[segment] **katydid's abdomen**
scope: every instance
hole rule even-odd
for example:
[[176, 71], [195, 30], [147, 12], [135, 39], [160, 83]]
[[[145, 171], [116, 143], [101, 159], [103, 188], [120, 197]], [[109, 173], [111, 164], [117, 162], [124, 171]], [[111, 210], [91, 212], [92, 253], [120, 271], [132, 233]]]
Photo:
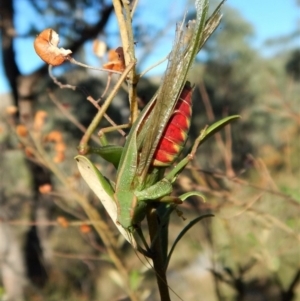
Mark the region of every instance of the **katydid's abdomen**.
[[189, 82], [187, 82], [184, 87], [181, 93], [178, 101], [176, 105], [173, 113], [163, 133], [158, 145], [156, 149], [153, 157], [153, 161], [152, 165], [158, 167], [162, 167], [171, 165], [176, 159], [179, 155], [181, 151], [184, 146], [188, 136], [188, 132], [190, 127], [190, 123], [192, 111], [192, 88]]

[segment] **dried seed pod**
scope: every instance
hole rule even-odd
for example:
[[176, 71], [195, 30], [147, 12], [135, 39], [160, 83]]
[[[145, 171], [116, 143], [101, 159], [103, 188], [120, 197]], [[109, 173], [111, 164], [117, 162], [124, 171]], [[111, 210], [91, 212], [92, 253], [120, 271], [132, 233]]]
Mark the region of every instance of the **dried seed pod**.
[[108, 63], [104, 64], [103, 67], [105, 69], [117, 71], [121, 71], [120, 72], [124, 71], [125, 67], [125, 63], [124, 56], [123, 47], [118, 47], [118, 48], [114, 50], [110, 50], [108, 54]]
[[40, 57], [43, 61], [50, 65], [55, 66], [61, 65], [68, 57], [72, 52], [71, 50], [67, 50], [63, 48], [59, 48], [57, 47], [59, 43], [59, 36], [53, 29], [49, 28], [41, 32], [36, 38], [34, 42], [34, 47], [36, 52]]
[[107, 44], [102, 41], [97, 39], [93, 41], [93, 50], [94, 54], [100, 58], [102, 58], [105, 54], [107, 50]]

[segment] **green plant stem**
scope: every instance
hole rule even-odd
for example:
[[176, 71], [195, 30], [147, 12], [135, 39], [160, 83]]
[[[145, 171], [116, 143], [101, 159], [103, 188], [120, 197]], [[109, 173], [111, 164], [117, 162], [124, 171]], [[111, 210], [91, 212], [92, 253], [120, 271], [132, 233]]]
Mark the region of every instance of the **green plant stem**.
[[157, 282], [159, 290], [161, 301], [171, 301], [169, 293], [169, 287], [167, 281], [165, 266], [164, 258], [163, 253], [161, 242], [161, 238], [156, 236], [158, 232], [159, 234], [160, 228], [156, 209], [150, 207], [147, 213], [147, 219], [150, 237], [152, 248], [152, 257], [153, 265], [156, 275]]
[[131, 62], [127, 67], [120, 77], [117, 83], [108, 97], [101, 108], [96, 115], [87, 129], [80, 142], [78, 148], [79, 152], [81, 155], [85, 155], [88, 151], [88, 142], [96, 129], [113, 99], [117, 93], [122, 83], [125, 79], [128, 74], [135, 64], [135, 62]]

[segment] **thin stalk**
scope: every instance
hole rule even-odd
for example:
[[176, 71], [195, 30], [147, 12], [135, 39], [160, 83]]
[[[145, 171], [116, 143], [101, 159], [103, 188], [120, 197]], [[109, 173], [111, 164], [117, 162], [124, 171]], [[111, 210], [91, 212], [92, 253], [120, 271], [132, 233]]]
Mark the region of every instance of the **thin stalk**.
[[[94, 100], [92, 96], [88, 95], [84, 88], [82, 88], [75, 86], [61, 83], [53, 74], [52, 71], [53, 66], [49, 65], [48, 70], [49, 75], [52, 79], [54, 83], [60, 87], [62, 89], [66, 89], [64, 88], [70, 89], [75, 91], [77, 89], [81, 91], [86, 97], [87, 100], [89, 101], [99, 110], [101, 109], [97, 102], [97, 101]], [[63, 107], [59, 101], [55, 98], [53, 93], [49, 92], [49, 96], [50, 98], [66, 117], [72, 122], [85, 134], [86, 128], [82, 126], [70, 112]], [[105, 119], [112, 125], [110, 126], [117, 126], [115, 122], [106, 114], [104, 114]], [[119, 131], [121, 135], [126, 134], [122, 131]], [[96, 139], [97, 141], [98, 143], [98, 139]]]
[[127, 67], [120, 77], [117, 83], [108, 97], [96, 115], [87, 129], [80, 142], [78, 147], [79, 153], [83, 155], [87, 153], [88, 151], [88, 142], [99, 124], [110, 104], [117, 93], [122, 83], [132, 68], [134, 66], [135, 62], [131, 62]]
[[143, 77], [146, 73], [153, 69], [164, 62], [168, 59], [168, 56], [165, 57], [154, 64], [148, 68], [141, 72], [141, 75], [140, 73], [139, 78]]
[[[64, 116], [70, 121], [83, 133], [87, 132], [86, 131], [86, 127], [82, 125], [74, 115], [62, 105], [60, 101], [56, 98], [55, 94], [51, 91], [48, 91], [48, 95], [50, 99], [57, 107]], [[91, 137], [94, 142], [99, 143], [99, 138], [94, 135]]]
[[113, 70], [102, 68], [91, 66], [85, 64], [75, 60], [73, 57], [69, 56], [65, 58], [71, 63], [88, 69], [94, 70], [101, 71], [109, 73], [113, 73], [120, 74], [122, 73], [119, 71]]
[[[134, 41], [132, 29], [132, 18], [130, 6], [127, 1], [113, 0], [114, 9], [115, 11], [119, 27], [122, 44], [124, 52], [125, 63], [127, 67], [132, 61], [136, 61], [135, 54], [134, 45]], [[133, 123], [137, 119], [138, 113], [138, 108], [136, 88], [137, 83], [138, 79], [135, 68], [133, 68], [129, 74], [127, 83], [128, 83], [129, 100], [130, 104], [131, 119], [130, 122]]]

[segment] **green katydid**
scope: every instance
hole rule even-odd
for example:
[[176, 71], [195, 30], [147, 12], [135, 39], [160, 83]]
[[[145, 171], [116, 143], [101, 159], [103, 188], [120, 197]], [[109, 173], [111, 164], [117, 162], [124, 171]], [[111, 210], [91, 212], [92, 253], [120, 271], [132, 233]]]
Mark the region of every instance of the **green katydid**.
[[[133, 125], [127, 138], [124, 148], [113, 147], [113, 159], [109, 160], [110, 152], [110, 147], [101, 149], [102, 155], [118, 167], [116, 183], [112, 184], [104, 178], [92, 163], [86, 157], [80, 156], [76, 157], [81, 174], [88, 184], [101, 200], [116, 225], [125, 238], [136, 247], [136, 243], [132, 235], [133, 229], [144, 217], [147, 204], [156, 201], [171, 200], [172, 184], [177, 175], [190, 161], [191, 155], [184, 158], [168, 175], [164, 176], [165, 166], [170, 165], [174, 159], [162, 162], [159, 155], [160, 148], [163, 143], [164, 136], [175, 113], [180, 110], [188, 125], [191, 112], [186, 110], [180, 109], [176, 106], [180, 103], [185, 107], [190, 105], [192, 89], [186, 82], [187, 74], [196, 55], [209, 36], [219, 24], [221, 17], [219, 12], [222, 2], [215, 11], [210, 19], [205, 23], [206, 16], [208, 9], [208, 0], [196, 0], [196, 10], [197, 14], [196, 21], [189, 23], [185, 31], [183, 22], [178, 26], [174, 46], [169, 58], [168, 68], [158, 91], [141, 113]], [[205, 139], [238, 116], [231, 116], [203, 130], [194, 145], [192, 152], [193, 155], [197, 148]], [[185, 141], [185, 137], [174, 146], [181, 148]], [[187, 134], [188, 126], [178, 129], [183, 133]], [[170, 156], [175, 158], [180, 154], [169, 153]]]
[[171, 193], [172, 189], [172, 183], [165, 178], [161, 179], [161, 169], [151, 167], [155, 151], [166, 127], [174, 111], [176, 104], [185, 85], [187, 74], [202, 43], [206, 17], [208, 9], [208, 0], [197, 0], [196, 5], [197, 21], [189, 23], [186, 30], [184, 30], [184, 21], [178, 26], [174, 46], [169, 58], [169, 64], [161, 85], [158, 92], [138, 117], [131, 130], [124, 148], [118, 170], [115, 192], [115, 199], [118, 206], [118, 220], [123, 227], [127, 229], [137, 223], [142, 219], [147, 200], [157, 200]]

